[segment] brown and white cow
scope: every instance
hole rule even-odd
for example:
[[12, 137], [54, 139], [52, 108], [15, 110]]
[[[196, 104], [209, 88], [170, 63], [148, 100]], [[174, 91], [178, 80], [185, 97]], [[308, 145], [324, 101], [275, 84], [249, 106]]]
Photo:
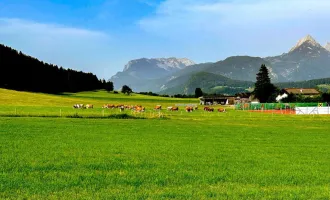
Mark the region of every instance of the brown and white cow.
[[145, 107], [140, 106], [142, 107], [138, 106], [136, 106], [134, 110], [136, 112], [145, 112]]
[[194, 109], [192, 108], [194, 107], [188, 106], [185, 108], [186, 112], [193, 112]]
[[104, 108], [111, 109], [115, 107], [115, 105], [111, 104], [105, 104], [101, 107]]
[[219, 107], [218, 112], [226, 112], [225, 108], [220, 108]]
[[178, 111], [180, 109], [176, 106], [172, 106], [174, 107], [171, 107], [170, 111]]

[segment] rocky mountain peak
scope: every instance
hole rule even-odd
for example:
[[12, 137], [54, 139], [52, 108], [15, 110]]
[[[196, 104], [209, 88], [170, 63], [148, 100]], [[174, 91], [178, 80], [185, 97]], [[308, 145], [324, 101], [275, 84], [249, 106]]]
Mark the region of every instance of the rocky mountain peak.
[[309, 48], [317, 47], [319, 48], [323, 48], [311, 35], [307, 35], [307, 36], [299, 40], [297, 44], [291, 49], [289, 53], [294, 51], [298, 49], [302, 46], [306, 44]]
[[324, 48], [328, 50], [330, 53], [330, 42], [327, 42], [327, 43]]
[[195, 64], [194, 62], [186, 58], [177, 58], [171, 57], [169, 58], [150, 58], [152, 59], [144, 58], [138, 59], [129, 61], [128, 64], [126, 64], [123, 71], [127, 71], [128, 70], [133, 68], [131, 67], [138, 68], [143, 68], [147, 66], [152, 66], [156, 68], [160, 68], [165, 70], [168, 71], [179, 70], [184, 68]]

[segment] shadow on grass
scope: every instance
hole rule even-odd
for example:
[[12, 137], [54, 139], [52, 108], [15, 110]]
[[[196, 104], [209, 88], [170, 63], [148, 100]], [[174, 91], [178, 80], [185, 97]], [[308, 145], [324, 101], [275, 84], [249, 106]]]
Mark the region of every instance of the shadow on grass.
[[17, 118], [21, 117], [46, 118], [66, 118], [85, 119], [153, 119], [166, 120], [170, 118], [163, 116], [159, 118], [150, 118], [138, 116], [135, 116], [127, 114], [116, 114], [104, 116], [84, 116], [76, 114], [63, 116], [49, 115], [16, 115], [7, 114], [3, 115], [0, 115], [0, 117], [10, 117]]
[[102, 117], [104, 116], [81, 116], [77, 114], [73, 114], [75, 115], [64, 116], [67, 118], [79, 118], [96, 119], [148, 119], [144, 117], [138, 117], [126, 114], [115, 114]]

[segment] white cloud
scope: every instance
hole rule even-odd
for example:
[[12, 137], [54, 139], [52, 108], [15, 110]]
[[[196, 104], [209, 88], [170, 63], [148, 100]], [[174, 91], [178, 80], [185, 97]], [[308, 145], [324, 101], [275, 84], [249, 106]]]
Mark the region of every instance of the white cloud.
[[40, 60], [68, 68], [69, 68], [97, 73], [105, 68], [106, 58], [102, 53], [108, 48], [109, 43], [112, 39], [105, 33], [98, 31], [69, 27], [55, 24], [49, 24], [26, 20], [7, 18], [0, 18], [0, 43], [10, 46], [29, 55], [36, 57]]
[[34, 39], [39, 40], [37, 39], [43, 38], [56, 39], [58, 43], [62, 40], [69, 40], [92, 39], [106, 39], [108, 36], [102, 32], [86, 30], [87, 29], [81, 29], [69, 27], [53, 24], [45, 24], [32, 21], [18, 19], [4, 18], [0, 18], [0, 34], [9, 34], [14, 35], [20, 37], [32, 37], [29, 39]]

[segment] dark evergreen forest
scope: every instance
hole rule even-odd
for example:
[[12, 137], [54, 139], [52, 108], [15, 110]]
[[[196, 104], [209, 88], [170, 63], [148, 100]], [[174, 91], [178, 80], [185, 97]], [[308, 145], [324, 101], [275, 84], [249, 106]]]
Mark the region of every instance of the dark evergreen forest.
[[22, 91], [38, 92], [55, 94], [65, 92], [74, 92], [87, 91], [99, 89], [105, 89], [107, 84], [104, 80], [99, 80], [96, 75], [90, 73], [86, 73], [69, 69], [64, 69], [55, 65], [42, 62], [35, 58], [24, 54], [4, 45], [0, 44], [0, 87], [10, 89]]

